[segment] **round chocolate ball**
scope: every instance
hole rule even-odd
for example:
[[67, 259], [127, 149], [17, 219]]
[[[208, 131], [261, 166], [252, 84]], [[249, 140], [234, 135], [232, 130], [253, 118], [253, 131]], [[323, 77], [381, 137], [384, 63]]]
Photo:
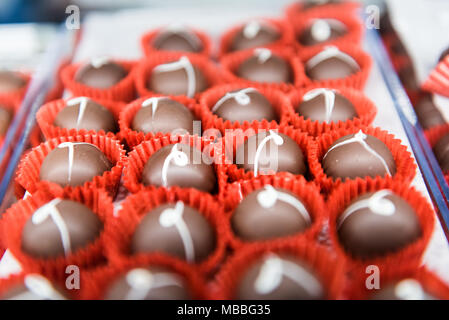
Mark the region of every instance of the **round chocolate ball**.
[[396, 172], [396, 166], [395, 161], [391, 152], [385, 144], [377, 138], [359, 131], [358, 133], [345, 136], [335, 141], [327, 151], [323, 158], [322, 163], [323, 168], [326, 175], [335, 179], [354, 179], [358, 177], [363, 178], [368, 176], [373, 178], [377, 176], [383, 176], [388, 175], [393, 176]]
[[206, 218], [196, 209], [184, 204], [181, 200], [174, 204], [164, 204], [152, 210], [145, 215], [137, 227], [131, 239], [131, 252], [135, 254], [140, 253], [145, 253], [160, 252], [177, 257], [192, 263], [197, 263], [203, 261], [214, 251], [216, 244], [215, 233], [213, 228]]
[[238, 122], [243, 123], [245, 120], [249, 122], [266, 120], [269, 121], [278, 121], [278, 115], [267, 98], [256, 89], [252, 88], [243, 89], [232, 91], [227, 93], [219, 99], [211, 109], [212, 112], [224, 120], [228, 120], [232, 122]]
[[266, 83], [290, 83], [292, 80], [292, 71], [288, 62], [282, 58], [272, 53], [269, 49], [262, 48], [254, 50], [254, 54], [240, 64], [236, 71], [237, 76], [252, 81]]
[[186, 188], [193, 188], [212, 193], [215, 192], [217, 185], [217, 180], [213, 165], [213, 161], [208, 156], [204, 154], [198, 149], [185, 144], [177, 144], [169, 145], [162, 148], [155, 152], [149, 159], [145, 165], [142, 174], [142, 183], [147, 186], [152, 185], [160, 187], [167, 187], [176, 186]]
[[0, 93], [7, 93], [23, 88], [26, 84], [26, 80], [21, 76], [19, 74], [12, 71], [8, 71], [2, 70], [4, 71], [0, 71]]
[[66, 106], [58, 113], [53, 123], [55, 126], [63, 128], [80, 130], [81, 129], [98, 131], [113, 132], [117, 132], [117, 124], [115, 118], [109, 110], [103, 106], [87, 97], [78, 97], [69, 100], [66, 102]]
[[347, 29], [344, 23], [336, 19], [314, 19], [304, 31], [299, 35], [298, 40], [302, 45], [309, 46], [323, 43], [337, 39], [347, 34]]
[[339, 241], [347, 252], [357, 258], [366, 259], [374, 258], [396, 252], [417, 240], [421, 235], [421, 229], [419, 221], [414, 210], [406, 201], [389, 190], [384, 189], [373, 193], [368, 193], [354, 200], [351, 203], [337, 220], [337, 228]]
[[236, 154], [236, 163], [239, 168], [254, 172], [256, 176], [260, 174], [271, 174], [274, 172], [288, 172], [297, 175], [305, 175], [307, 171], [306, 159], [299, 145], [291, 138], [287, 135], [271, 130], [267, 132], [265, 131], [249, 137], [246, 142], [237, 149]]
[[185, 278], [166, 267], [154, 266], [149, 267], [135, 268], [128, 271], [124, 274], [114, 279], [105, 292], [105, 300], [187, 300], [192, 298], [189, 291]]
[[399, 70], [398, 73], [399, 78], [405, 89], [412, 91], [416, 91], [420, 90], [420, 86], [418, 82], [416, 74], [413, 66], [409, 65], [411, 66], [404, 67]]
[[430, 129], [430, 128], [445, 124], [446, 122], [442, 114], [434, 103], [430, 95], [425, 95], [416, 103], [415, 107], [415, 111], [419, 121], [423, 129]]
[[7, 107], [3, 105], [0, 105], [0, 136], [1, 136], [5, 135], [8, 129], [13, 117], [13, 112]]
[[49, 202], [36, 210], [26, 223], [22, 231], [22, 250], [26, 253], [37, 258], [53, 258], [66, 256], [86, 247], [94, 242], [98, 237], [103, 228], [103, 224], [97, 216], [91, 209], [80, 203], [70, 200], [66, 200], [57, 198]]
[[370, 300], [440, 300], [427, 292], [417, 280], [411, 278], [409, 279], [404, 279], [390, 284], [385, 287], [375, 291], [375, 293], [371, 295]]
[[58, 184], [62, 186], [80, 186], [98, 176], [102, 176], [104, 172], [111, 170], [113, 166], [106, 156], [101, 151], [98, 147], [92, 144], [79, 142], [65, 142], [60, 144], [45, 157], [40, 169], [40, 180], [50, 181]]
[[106, 89], [113, 86], [119, 82], [128, 75], [128, 71], [121, 66], [120, 64], [113, 62], [106, 58], [101, 57], [101, 58], [92, 59], [91, 62], [83, 66], [76, 72], [75, 77], [75, 81], [83, 84], [90, 87], [102, 89]]
[[264, 21], [253, 20], [244, 25], [236, 34], [232, 40], [230, 46], [230, 50], [233, 51], [243, 50], [258, 47], [265, 46], [270, 44], [280, 39], [281, 36], [277, 28], [273, 26], [269, 23]]
[[202, 72], [197, 66], [193, 65], [187, 57], [183, 56], [177, 61], [159, 65], [154, 67], [148, 80], [147, 85], [148, 89], [154, 92], [167, 95], [184, 95], [192, 98], [196, 94], [205, 90], [208, 88], [208, 82]]
[[159, 132], [166, 133], [193, 134], [193, 124], [196, 119], [190, 110], [184, 105], [167, 97], [154, 97], [146, 100], [142, 103], [141, 107], [135, 115], [132, 122], [131, 127], [134, 130], [146, 133], [155, 133]]
[[321, 123], [327, 123], [351, 120], [352, 119], [358, 116], [353, 104], [336, 90], [322, 88], [318, 88], [308, 92], [303, 96], [302, 101], [296, 108], [295, 111], [306, 120], [317, 121]]
[[171, 25], [159, 31], [152, 43], [152, 45], [155, 49], [167, 51], [178, 51], [193, 52], [198, 53], [203, 49], [203, 45], [198, 37], [193, 31], [186, 27], [181, 25]]
[[267, 185], [263, 188], [255, 191], [246, 196], [234, 210], [231, 220], [232, 229], [235, 235], [239, 238], [246, 241], [256, 241], [267, 240], [294, 235], [302, 232], [309, 228], [312, 222], [312, 219], [304, 203], [289, 191]]
[[339, 4], [343, 2], [342, 0], [304, 0], [306, 1], [302, 1], [303, 5], [303, 10], [305, 10], [320, 6], [331, 4]]
[[443, 51], [439, 59], [439, 62], [442, 62], [449, 54], [449, 48], [447, 48], [447, 49]]
[[271, 253], [261, 257], [255, 261], [250, 263], [249, 267], [242, 276], [236, 289], [236, 299], [243, 300], [316, 300], [325, 298], [324, 289], [320, 281], [308, 264], [296, 257], [286, 254], [275, 254]]
[[22, 283], [17, 284], [8, 289], [1, 297], [1, 300], [66, 300], [70, 299], [65, 291], [61, 288], [53, 283], [43, 276], [38, 274], [27, 274], [24, 278]]
[[355, 59], [349, 55], [339, 50], [337, 47], [329, 46], [319, 53], [307, 61], [305, 67], [307, 76], [313, 80], [326, 80], [346, 78], [360, 71], [360, 67]]
[[433, 148], [434, 153], [439, 164], [443, 172], [446, 173], [449, 171], [449, 132], [439, 139]]

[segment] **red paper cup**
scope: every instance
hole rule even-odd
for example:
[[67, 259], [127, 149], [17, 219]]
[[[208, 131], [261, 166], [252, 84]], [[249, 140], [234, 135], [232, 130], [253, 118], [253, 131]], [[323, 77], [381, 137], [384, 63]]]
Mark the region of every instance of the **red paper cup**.
[[241, 123], [237, 121], [236, 122], [232, 122], [219, 117], [211, 111], [215, 104], [227, 93], [232, 91], [247, 88], [239, 84], [232, 83], [211, 88], [200, 96], [200, 103], [203, 113], [204, 130], [211, 129], [218, 129], [223, 136], [227, 130], [241, 129], [245, 130], [252, 127], [261, 127], [259, 128], [274, 127], [280, 125], [286, 125], [291, 113], [294, 112], [288, 99], [282, 92], [273, 88], [253, 86], [256, 89], [263, 95], [264, 95], [271, 104], [279, 117], [279, 121], [272, 121], [268, 122], [267, 120], [249, 122], [245, 121]]
[[[330, 211], [330, 222], [329, 231], [331, 240], [337, 252], [347, 257], [349, 270], [354, 274], [366, 274], [366, 268], [371, 265], [380, 266], [388, 266], [396, 268], [398, 265], [405, 264], [416, 267], [420, 264], [420, 260], [432, 235], [435, 225], [435, 214], [432, 207], [420, 192], [407, 184], [391, 179], [385, 179], [377, 178], [364, 180], [350, 181], [341, 185], [332, 192], [328, 199], [327, 206]], [[422, 234], [420, 238], [412, 243], [395, 252], [374, 258], [366, 259], [362, 259], [354, 256], [347, 252], [340, 243], [337, 230], [337, 221], [351, 202], [366, 193], [378, 191], [383, 189], [388, 189], [405, 200], [415, 211], [421, 227]]]
[[[334, 86], [327, 89], [334, 89], [347, 99], [353, 104], [358, 116], [352, 119], [345, 121], [334, 122], [328, 123], [310, 120], [305, 118], [294, 111], [290, 116], [289, 123], [298, 129], [311, 135], [311, 136], [318, 137], [324, 133], [327, 133], [333, 130], [337, 130], [347, 128], [358, 128], [371, 125], [377, 113], [377, 109], [374, 103], [361, 92], [357, 90], [350, 88]], [[322, 88], [318, 85], [311, 86], [293, 91], [289, 96], [293, 110], [302, 103], [304, 95], [313, 89]]]
[[315, 271], [326, 292], [326, 299], [338, 299], [341, 295], [341, 291], [346, 282], [345, 269], [345, 260], [331, 252], [326, 248], [307, 241], [294, 242], [292, 241], [284, 243], [275, 243], [247, 246], [242, 248], [231, 257], [224, 265], [216, 277], [214, 288], [215, 294], [217, 299], [234, 299], [238, 283], [243, 276], [245, 271], [250, 267], [252, 262], [268, 254], [277, 254], [281, 253], [295, 256], [309, 264], [311, 268]]
[[[265, 24], [265, 23], [278, 30], [280, 37], [278, 40], [272, 43], [265, 46], [270, 49], [291, 46], [294, 44], [294, 33], [292, 28], [290, 24], [283, 20], [266, 18], [260, 18], [258, 19], [253, 19], [250, 21], [260, 21]], [[220, 41], [220, 49], [219, 56], [220, 58], [227, 54], [232, 52], [230, 47], [235, 36], [244, 28], [246, 24], [244, 23], [237, 26], [233, 27], [224, 33]]]
[[326, 175], [323, 169], [321, 162], [326, 152], [335, 141], [342, 137], [362, 131], [366, 134], [376, 137], [384, 143], [392, 153], [396, 166], [396, 173], [392, 178], [396, 181], [408, 186], [416, 175], [416, 164], [406, 146], [402, 145], [400, 140], [396, 139], [393, 135], [378, 128], [366, 127], [364, 128], [356, 128], [342, 129], [324, 134], [316, 140], [316, 144], [311, 144], [308, 151], [308, 160], [311, 172], [317, 182], [324, 190], [329, 191], [339, 186], [342, 182], [351, 181], [371, 181], [372, 177], [361, 177], [354, 180], [348, 179], [342, 180], [341, 178], [335, 179]]
[[260, 88], [264, 87], [277, 89], [284, 92], [289, 92], [296, 86], [303, 86], [307, 81], [305, 74], [303, 65], [298, 57], [293, 52], [291, 48], [284, 47], [282, 48], [278, 48], [270, 49], [274, 55], [278, 56], [286, 60], [290, 65], [293, 78], [292, 83], [281, 83], [257, 82], [238, 77], [235, 73], [239, 66], [247, 59], [254, 55], [254, 51], [260, 48], [246, 50], [228, 54], [222, 57], [220, 61], [223, 69], [223, 77], [226, 82], [238, 84], [245, 87], [250, 87], [255, 86]]
[[[249, 245], [267, 243], [289, 243], [301, 241], [304, 239], [314, 241], [323, 227], [324, 222], [327, 218], [326, 214], [327, 210], [325, 206], [324, 200], [320, 193], [320, 189], [314, 184], [306, 181], [303, 177], [296, 178], [290, 177], [282, 177], [275, 175], [273, 176], [263, 176], [249, 180], [241, 181], [229, 185], [224, 201], [227, 214], [225, 229], [230, 245], [234, 250], [238, 250], [243, 247]], [[306, 231], [290, 236], [262, 241], [249, 241], [239, 238], [233, 230], [231, 220], [235, 210], [243, 199], [248, 195], [257, 190], [264, 188], [265, 185], [270, 185], [275, 188], [279, 188], [290, 191], [303, 203], [310, 215], [312, 223]]]
[[[218, 67], [211, 61], [201, 55], [189, 53], [168, 53], [163, 52], [159, 53], [155, 53], [140, 63], [137, 67], [135, 77], [135, 84], [139, 95], [143, 97], [155, 95], [159, 95], [159, 93], [151, 91], [147, 86], [147, 81], [149, 78], [153, 69], [158, 65], [176, 61], [183, 57], [187, 57], [191, 63], [193, 65], [201, 70], [208, 83], [209, 87], [222, 83], [221, 73]], [[188, 97], [191, 98], [196, 98], [200, 94], [195, 94], [195, 97]]]
[[424, 83], [422, 87], [423, 90], [434, 93], [449, 97], [449, 55], [443, 60], [442, 60], [430, 74], [426, 81]]
[[[66, 277], [66, 267], [72, 265], [76, 265], [82, 270], [86, 270], [104, 262], [105, 258], [103, 254], [105, 229], [111, 218], [113, 213], [113, 205], [112, 200], [104, 190], [95, 189], [90, 187], [78, 187], [70, 189], [62, 188], [55, 184], [43, 182], [38, 184], [39, 190], [30, 197], [19, 201], [6, 211], [3, 217], [3, 229], [5, 237], [5, 243], [12, 254], [20, 263], [23, 269], [27, 272], [40, 272], [60, 278]], [[104, 227], [99, 236], [95, 241], [84, 248], [79, 249], [69, 255], [52, 258], [39, 258], [29, 254], [22, 249], [22, 231], [26, 223], [38, 208], [56, 198], [67, 199], [82, 203], [93, 211], [103, 223]]]
[[[149, 98], [154, 97], [163, 97], [163, 95], [156, 95], [152, 96], [148, 96], [144, 98], [137, 99], [129, 104], [120, 112], [119, 119], [120, 131], [121, 135], [126, 141], [129, 147], [133, 148], [141, 143], [141, 142], [156, 138], [163, 136], [171, 137], [171, 133], [167, 133], [157, 132], [155, 133], [151, 132], [146, 134], [143, 132], [135, 131], [131, 128], [133, 119], [137, 113], [140, 109], [143, 102]], [[192, 111], [193, 115], [198, 119], [201, 119], [201, 107], [197, 104], [195, 100], [182, 96], [175, 97], [170, 98], [182, 104]], [[202, 134], [199, 131], [198, 134]]]
[[352, 14], [356, 15], [356, 10], [361, 7], [360, 3], [352, 1], [344, 1], [340, 3], [333, 3], [321, 5], [316, 6], [308, 8], [300, 1], [296, 1], [296, 2], [288, 6], [285, 13], [288, 20], [293, 22], [304, 18], [305, 14], [309, 15], [315, 13], [319, 13], [324, 10], [331, 12], [335, 14]]
[[[146, 57], [150, 57], [152, 54], [162, 52], [174, 52], [172, 51], [160, 50], [153, 47], [153, 42], [160, 32], [165, 30], [163, 27], [158, 29], [152, 30], [144, 34], [141, 39], [141, 46], [144, 53]], [[210, 56], [212, 49], [212, 43], [208, 35], [201, 31], [194, 29], [186, 28], [189, 30], [198, 38], [201, 43], [202, 47], [201, 51], [196, 54], [198, 54], [206, 56]]]
[[[34, 148], [23, 156], [19, 164], [17, 172], [16, 181], [19, 185], [27, 191], [32, 194], [38, 190], [40, 168], [46, 156], [61, 143], [66, 142], [83, 142], [93, 144], [99, 148], [113, 164], [112, 170], [106, 172], [101, 176], [94, 177], [94, 179], [85, 183], [83, 187], [90, 188], [98, 188], [105, 189], [110, 195], [114, 195], [119, 185], [123, 166], [125, 159], [125, 152], [119, 141], [103, 135], [85, 134], [86, 135], [68, 136], [60, 136], [47, 141]], [[67, 185], [66, 189], [72, 189], [73, 187]]]
[[[39, 109], [36, 115], [36, 120], [46, 139], [50, 139], [62, 136], [71, 136], [91, 134], [107, 135], [112, 138], [117, 138], [114, 132], [104, 132], [104, 130], [99, 131], [80, 129], [78, 130], [74, 128], [70, 129], [55, 126], [54, 122], [59, 112], [67, 106], [67, 101], [63, 99], [52, 101], [45, 104]], [[124, 107], [124, 103], [118, 102], [101, 100], [97, 99], [91, 99], [104, 107], [111, 112], [115, 119], [118, 120], [119, 114]]]
[[135, 98], [134, 77], [134, 68], [137, 62], [117, 60], [115, 62], [119, 64], [128, 71], [128, 75], [116, 84], [108, 88], [104, 89], [91, 87], [75, 81], [75, 77], [76, 73], [84, 64], [67, 65], [61, 72], [61, 80], [68, 91], [70, 91], [73, 96], [85, 96], [96, 99], [114, 101], [122, 101], [127, 102], [132, 100]]
[[[222, 206], [209, 194], [192, 189], [183, 189], [175, 187], [169, 190], [162, 188], [151, 190], [143, 190], [126, 198], [122, 205], [122, 209], [116, 216], [114, 222], [110, 225], [106, 231], [108, 246], [106, 250], [107, 257], [113, 262], [119, 261], [130, 256], [137, 259], [154, 255], [154, 253], [146, 253], [132, 254], [130, 251], [131, 240], [135, 230], [144, 216], [153, 209], [165, 203], [174, 203], [178, 201], [182, 201], [187, 205], [198, 210], [208, 221], [214, 229], [216, 234], [216, 248], [206, 259], [200, 262], [191, 264], [201, 273], [210, 273], [217, 269], [219, 263], [223, 260], [226, 246], [226, 240], [223, 229], [224, 217]], [[168, 256], [168, 254], [164, 254], [159, 251], [159, 255]]]

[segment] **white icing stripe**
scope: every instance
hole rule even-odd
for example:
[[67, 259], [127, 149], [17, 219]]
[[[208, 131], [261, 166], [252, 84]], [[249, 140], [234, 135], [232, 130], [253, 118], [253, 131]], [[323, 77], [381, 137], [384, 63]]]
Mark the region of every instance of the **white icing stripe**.
[[79, 145], [86, 144], [94, 146], [98, 149], [100, 149], [96, 146], [88, 143], [80, 142], [62, 142], [64, 143], [60, 143], [57, 148], [68, 148], [68, 183], [72, 182], [71, 181], [72, 173], [74, 158], [74, 145]]
[[425, 296], [425, 295], [424, 291], [420, 283], [414, 279], [407, 279], [400, 281], [395, 287], [394, 291], [396, 296], [402, 300], [424, 300]]
[[271, 58], [272, 54], [271, 50], [264, 48], [258, 48], [254, 50], [255, 57], [256, 56], [258, 59], [258, 63], [262, 64], [269, 60]]
[[233, 98], [241, 105], [248, 105], [251, 101], [250, 97], [249, 97], [248, 93], [257, 91], [256, 89], [252, 88], [247, 88], [234, 92], [230, 92], [226, 93], [223, 97], [219, 99], [211, 110], [212, 112], [216, 112], [221, 105], [226, 101]]
[[190, 61], [186, 56], [182, 56], [179, 60], [171, 63], [163, 64], [157, 66], [152, 70], [155, 72], [168, 72], [183, 69], [185, 70], [187, 78], [187, 91], [186, 95], [191, 98], [194, 96], [196, 89], [196, 81], [195, 72], [193, 67]]
[[256, 37], [259, 32], [261, 28], [261, 25], [259, 21], [250, 21], [250, 22], [246, 24], [243, 30], [243, 34], [245, 38], [250, 39], [252, 39]]
[[194, 47], [199, 47], [201, 44], [201, 42], [197, 35], [189, 28], [182, 24], [179, 24], [175, 23], [164, 28], [163, 31], [171, 32], [174, 33], [183, 38], [188, 42]]
[[60, 294], [52, 285], [49, 280], [42, 276], [37, 274], [30, 274], [24, 277], [24, 281], [25, 287], [30, 291], [21, 293], [15, 296], [10, 298], [9, 300], [31, 300], [36, 299], [36, 296], [43, 300], [65, 300], [65, 297]]
[[36, 210], [32, 216], [32, 223], [37, 225], [43, 223], [49, 216], [53, 220], [59, 231], [61, 238], [62, 245], [66, 256], [71, 253], [71, 246], [70, 235], [68, 231], [67, 226], [60, 213], [56, 206], [63, 200], [57, 198], [53, 200], [41, 207]]
[[182, 201], [178, 201], [174, 209], [170, 208], [167, 209], [162, 212], [159, 218], [159, 222], [162, 226], [167, 228], [172, 227], [176, 227], [181, 238], [184, 246], [185, 255], [188, 262], [194, 262], [195, 258], [195, 254], [193, 240], [191, 236], [190, 232], [183, 218], [184, 204]]
[[98, 57], [92, 58], [90, 63], [93, 67], [97, 69], [108, 63], [109, 63], [110, 59], [107, 57], [105, 56], [102, 56]]
[[335, 145], [327, 151], [323, 158], [323, 161], [327, 155], [333, 150], [344, 145], [350, 144], [353, 143], [360, 143], [366, 150], [367, 151], [379, 160], [384, 168], [387, 174], [391, 176], [391, 173], [387, 164], [385, 160], [374, 150], [364, 141], [367, 137], [361, 130], [356, 134], [355, 134], [353, 138], [346, 140]]
[[163, 99], [165, 99], [165, 97], [153, 97], [144, 101], [141, 105], [142, 109], [143, 108], [150, 106], [152, 107], [152, 118], [153, 118], [157, 110], [159, 101]]
[[345, 220], [354, 213], [360, 210], [365, 208], [369, 208], [374, 214], [386, 216], [390, 216], [394, 214], [396, 209], [394, 203], [385, 197], [394, 194], [389, 190], [380, 190], [367, 199], [357, 201], [347, 208], [338, 220], [337, 229], [339, 229]]
[[306, 64], [308, 68], [312, 68], [314, 67], [323, 61], [324, 61], [331, 58], [337, 58], [345, 62], [351, 66], [355, 69], [360, 69], [360, 67], [356, 61], [352, 57], [345, 53], [339, 50], [337, 47], [333, 46], [327, 46], [325, 49], [310, 59], [308, 60]]
[[257, 293], [266, 295], [274, 291], [281, 285], [283, 276], [288, 278], [303, 288], [312, 296], [319, 296], [322, 290], [321, 285], [315, 277], [295, 263], [281, 259], [276, 254], [271, 254], [266, 259], [255, 282], [255, 289]]
[[261, 153], [266, 144], [267, 143], [271, 140], [273, 140], [276, 145], [279, 146], [283, 144], [284, 142], [283, 138], [272, 130], [269, 130], [269, 135], [264, 138], [258, 146], [255, 154], [254, 163], [254, 176], [257, 177], [258, 175], [258, 164], [260, 156]]
[[79, 110], [76, 125], [76, 129], [79, 129], [79, 126], [83, 118], [87, 105], [90, 100], [89, 98], [85, 97], [76, 97], [78, 98], [74, 98], [67, 101], [67, 106], [75, 106], [79, 104]]
[[336, 98], [334, 90], [322, 88], [318, 88], [310, 91], [306, 93], [303, 97], [303, 101], [309, 101], [321, 95], [324, 95], [325, 103], [325, 122], [330, 122], [333, 110], [334, 110], [335, 104], [335, 98]]
[[172, 160], [174, 161], [175, 165], [182, 167], [187, 165], [189, 163], [189, 159], [187, 155], [183, 152], [179, 150], [178, 149], [178, 144], [174, 144], [172, 149], [171, 150], [169, 155], [165, 159], [163, 164], [161, 178], [163, 187], [167, 187], [168, 185], [168, 169], [170, 164]]
[[137, 268], [130, 271], [126, 274], [126, 280], [131, 289], [124, 300], [144, 300], [148, 293], [153, 289], [170, 286], [175, 286], [182, 287], [182, 284], [173, 273], [153, 273], [149, 270], [141, 268]]
[[264, 188], [265, 190], [259, 193], [257, 199], [260, 205], [265, 208], [273, 207], [277, 200], [287, 203], [295, 208], [303, 217], [306, 222], [310, 225], [311, 223], [311, 219], [309, 214], [307, 210], [303, 204], [296, 198], [286, 193], [277, 190], [270, 185], [265, 185]]
[[321, 42], [328, 40], [331, 36], [333, 29], [343, 32], [347, 30], [346, 25], [340, 21], [335, 19], [313, 19], [311, 27], [311, 34], [314, 39]]

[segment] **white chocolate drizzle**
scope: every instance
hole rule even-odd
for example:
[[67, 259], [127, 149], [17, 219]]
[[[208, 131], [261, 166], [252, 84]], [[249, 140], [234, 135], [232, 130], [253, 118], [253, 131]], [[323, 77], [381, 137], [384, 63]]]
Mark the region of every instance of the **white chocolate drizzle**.
[[335, 19], [316, 19], [312, 21], [311, 30], [310, 28], [311, 35], [314, 39], [315, 40], [321, 42], [327, 41], [331, 36], [332, 32], [332, 28], [342, 31], [346, 30], [346, 26], [340, 21]]
[[253, 20], [246, 24], [243, 29], [243, 33], [244, 37], [248, 39], [252, 39], [256, 37], [259, 32], [261, 28], [261, 24], [259, 21], [255, 20]]
[[31, 300], [35, 298], [35, 296], [39, 297], [42, 300], [65, 300], [65, 297], [60, 294], [53, 286], [49, 280], [42, 276], [38, 274], [30, 274], [25, 276], [24, 281], [24, 286], [30, 291], [21, 293], [9, 299], [12, 300]]
[[129, 271], [126, 275], [127, 284], [131, 287], [125, 299], [126, 300], [144, 300], [145, 298], [151, 290], [169, 286], [175, 286], [182, 287], [182, 283], [174, 274], [166, 272], [154, 273], [147, 269], [141, 268], [136, 268]]
[[178, 150], [178, 144], [174, 144], [169, 154], [164, 161], [162, 169], [162, 175], [161, 179], [163, 188], [168, 186], [168, 170], [169, 166], [173, 159], [175, 165], [180, 167], [184, 167], [185, 166], [189, 163], [189, 159], [187, 154], [180, 150]]
[[425, 298], [425, 294], [423, 289], [420, 283], [414, 279], [405, 279], [396, 284], [394, 291], [396, 296], [400, 299], [403, 300], [422, 300]]
[[275, 254], [271, 254], [266, 257], [254, 285], [255, 291], [260, 294], [265, 295], [269, 294], [279, 288], [282, 282], [284, 276], [294, 282], [299, 286], [303, 288], [312, 296], [318, 296], [322, 293], [321, 285], [315, 277], [298, 265], [290, 261], [282, 259]]
[[43, 206], [39, 208], [33, 213], [32, 218], [32, 224], [38, 225], [44, 222], [47, 218], [51, 218], [55, 224], [59, 231], [64, 252], [67, 257], [71, 252], [71, 244], [70, 235], [67, 226], [58, 209], [57, 210], [57, 206], [62, 200], [58, 198], [51, 201]]
[[163, 64], [157, 66], [152, 70], [155, 72], [167, 72], [174, 71], [182, 69], [185, 70], [187, 78], [187, 91], [186, 95], [191, 98], [194, 96], [196, 89], [196, 81], [195, 72], [193, 67], [190, 61], [186, 56], [182, 56], [179, 60], [174, 62]]
[[371, 197], [358, 201], [357, 201], [347, 208], [340, 218], [339, 217], [337, 228], [339, 229], [347, 218], [354, 213], [362, 209], [369, 208], [371, 212], [377, 215], [386, 216], [391, 216], [395, 214], [396, 208], [393, 202], [385, 197], [394, 194], [389, 190], [380, 190], [372, 195]]
[[247, 88], [234, 92], [230, 92], [226, 93], [223, 97], [219, 99], [211, 110], [212, 112], [216, 112], [221, 105], [225, 102], [230, 99], [235, 99], [238, 104], [243, 105], [241, 106], [247, 105], [251, 102], [251, 98], [249, 97], [248, 93], [257, 91], [256, 89], [252, 88]]
[[291, 195], [277, 190], [270, 185], [264, 185], [264, 191], [260, 192], [257, 196], [258, 203], [264, 208], [270, 208], [274, 206], [277, 201], [282, 201], [290, 205], [296, 209], [302, 216], [309, 226], [311, 223], [311, 219], [309, 214], [307, 210], [303, 204], [296, 198]]
[[360, 67], [356, 61], [356, 60], [347, 54], [339, 50], [337, 47], [333, 46], [326, 46], [325, 49], [310, 59], [308, 60], [306, 64], [308, 68], [312, 68], [319, 64], [320, 63], [331, 58], [336, 58], [342, 61], [343, 61], [355, 69], [360, 69]]
[[57, 148], [68, 148], [68, 183], [70, 183], [71, 182], [73, 165], [74, 161], [74, 146], [76, 145], [80, 145], [84, 144], [91, 145], [97, 148], [98, 150], [98, 147], [94, 145], [88, 143], [80, 142], [62, 142], [64, 143], [60, 143]]
[[108, 57], [104, 56], [99, 56], [101, 57], [96, 57], [91, 59], [90, 64], [96, 69], [100, 68], [104, 65], [110, 62], [110, 59]]
[[258, 175], [258, 166], [260, 156], [263, 149], [267, 143], [271, 140], [278, 146], [283, 145], [284, 141], [284, 139], [278, 134], [272, 130], [269, 130], [269, 135], [266, 136], [257, 147], [254, 159], [254, 176], [257, 177]]
[[187, 27], [184, 25], [180, 23], [175, 23], [170, 25], [169, 25], [162, 30], [164, 31], [171, 32], [183, 38], [188, 42], [194, 47], [199, 47], [201, 44], [201, 42], [197, 35]]
[[152, 118], [153, 118], [157, 110], [159, 101], [163, 99], [165, 99], [165, 97], [151, 97], [153, 98], [146, 99], [141, 105], [142, 108], [145, 108], [151, 106], [152, 108]]
[[361, 130], [351, 138], [347, 140], [341, 142], [335, 145], [327, 151], [323, 158], [323, 161], [327, 155], [333, 150], [344, 145], [350, 144], [353, 143], [358, 143], [364, 147], [367, 152], [368, 152], [378, 159], [381, 163], [385, 170], [387, 174], [391, 176], [391, 173], [389, 169], [388, 165], [384, 159], [373, 149], [370, 147], [366, 141], [367, 135], [365, 135]]
[[259, 64], [263, 64], [271, 58], [272, 54], [271, 50], [270, 50], [266, 48], [258, 48], [254, 49], [254, 55], [257, 57], [258, 61]]
[[194, 262], [195, 258], [195, 254], [193, 240], [189, 230], [184, 220], [183, 221], [184, 204], [182, 201], [178, 201], [175, 206], [175, 208], [168, 208], [163, 211], [159, 217], [159, 221], [160, 225], [166, 228], [174, 227], [177, 229], [183, 243], [186, 259], [189, 262]]
[[308, 101], [312, 100], [321, 95], [325, 96], [324, 97], [325, 103], [325, 122], [329, 123], [331, 120], [333, 109], [334, 111], [336, 95], [334, 90], [323, 88], [319, 88], [310, 91], [306, 93], [303, 97], [303, 101]]
[[75, 97], [77, 98], [73, 98], [67, 101], [67, 106], [77, 106], [79, 103], [79, 110], [76, 124], [76, 128], [78, 131], [79, 127], [79, 126], [82, 120], [88, 104], [88, 102], [91, 100], [87, 97]]

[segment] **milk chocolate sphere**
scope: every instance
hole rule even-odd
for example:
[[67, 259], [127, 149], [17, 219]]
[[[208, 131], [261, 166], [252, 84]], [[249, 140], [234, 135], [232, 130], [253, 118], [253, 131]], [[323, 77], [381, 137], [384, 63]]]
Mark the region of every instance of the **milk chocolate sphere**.
[[329, 46], [306, 62], [305, 67], [307, 76], [313, 80], [325, 80], [340, 79], [348, 77], [360, 71], [360, 67], [355, 59], [338, 49], [337, 47]]
[[0, 136], [1, 136], [5, 135], [8, 129], [13, 117], [13, 112], [8, 107], [1, 105], [0, 106]]
[[441, 125], [445, 124], [446, 122], [442, 114], [433, 101], [431, 95], [425, 95], [416, 103], [415, 107], [415, 111], [419, 121], [423, 129], [429, 129]]
[[109, 60], [109, 59], [101, 57], [102, 58], [98, 58], [92, 59], [90, 63], [83, 66], [76, 72], [75, 77], [75, 81], [83, 84], [90, 87], [101, 89], [106, 89], [111, 87], [115, 85], [128, 75], [128, 71], [119, 64]]
[[103, 228], [103, 224], [94, 212], [83, 204], [70, 200], [61, 199], [57, 198], [42, 206], [33, 213], [24, 226], [22, 233], [22, 250], [29, 255], [38, 258], [53, 258], [66, 256], [86, 247], [94, 242], [98, 237]]
[[21, 76], [17, 73], [11, 71], [7, 71], [3, 70], [4, 71], [0, 71], [0, 93], [7, 93], [18, 90], [26, 86], [26, 80]]
[[4, 292], [0, 298], [2, 300], [65, 300], [69, 299], [68, 293], [61, 288], [57, 285], [53, 284], [50, 280], [39, 274], [30, 273], [25, 276], [22, 282], [14, 285], [9, 288]]
[[357, 258], [366, 259], [374, 258], [397, 252], [418, 239], [421, 235], [421, 229], [419, 221], [415, 212], [411, 206], [406, 201], [389, 190], [385, 189], [372, 193], [368, 193], [356, 199], [349, 205], [338, 219], [337, 224], [338, 237], [341, 244], [348, 253]]
[[314, 19], [304, 31], [299, 35], [298, 40], [302, 44], [308, 46], [319, 44], [331, 41], [339, 38], [347, 34], [347, 29], [345, 25], [340, 21], [336, 19]]
[[243, 50], [257, 47], [266, 46], [280, 39], [281, 36], [277, 28], [272, 25], [268, 22], [264, 21], [253, 20], [244, 25], [236, 34], [232, 40], [230, 46], [230, 50], [233, 51]]
[[165, 28], [161, 29], [153, 40], [152, 45], [155, 49], [167, 51], [176, 51], [193, 52], [197, 53], [203, 51], [203, 46], [200, 39], [198, 37], [193, 31], [186, 27], [181, 25], [172, 25]]
[[449, 132], [439, 139], [433, 148], [436, 158], [443, 172], [445, 173], [449, 171]]
[[199, 211], [179, 201], [177, 203], [165, 204], [158, 207], [147, 213], [140, 222], [135, 231], [132, 237], [131, 244], [131, 252], [135, 254], [140, 253], [152, 253], [159, 252], [174, 256], [192, 263], [197, 263], [203, 261], [214, 251], [216, 244], [215, 233], [213, 228], [205, 217]]

